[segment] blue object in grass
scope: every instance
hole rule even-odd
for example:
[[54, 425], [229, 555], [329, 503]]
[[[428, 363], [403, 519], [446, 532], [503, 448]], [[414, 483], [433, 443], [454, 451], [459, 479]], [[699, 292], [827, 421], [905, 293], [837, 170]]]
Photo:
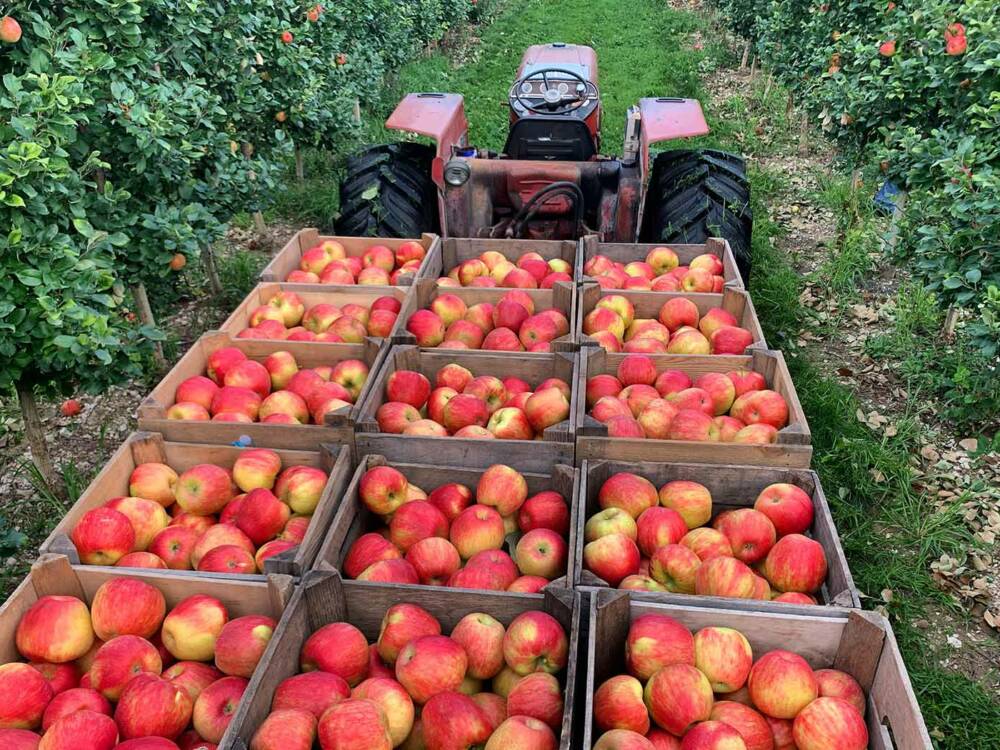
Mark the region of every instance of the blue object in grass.
[[886, 180], [880, 188], [874, 197], [874, 202], [875, 206], [886, 214], [890, 214], [895, 210], [900, 190], [892, 181]]
[[241, 435], [237, 440], [232, 442], [231, 445], [238, 447], [244, 448], [252, 446], [253, 442], [251, 437], [247, 435]]

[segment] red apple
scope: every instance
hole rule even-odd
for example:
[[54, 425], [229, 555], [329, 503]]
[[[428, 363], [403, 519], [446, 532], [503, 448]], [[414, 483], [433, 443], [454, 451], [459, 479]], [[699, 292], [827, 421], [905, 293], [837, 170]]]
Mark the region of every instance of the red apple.
[[462, 618], [453, 629], [450, 637], [465, 649], [468, 656], [467, 676], [481, 680], [491, 679], [497, 675], [504, 666], [503, 642], [506, 630], [503, 625], [493, 617], [484, 613], [471, 613]]
[[87, 511], [76, 524], [70, 536], [82, 563], [90, 565], [113, 565], [122, 557], [135, 549], [135, 531], [128, 517], [117, 510], [102, 507]]
[[852, 704], [838, 698], [820, 697], [803, 708], [793, 721], [792, 732], [795, 743], [799, 750], [821, 750], [822, 748], [835, 747], [839, 750], [863, 750], [868, 747], [868, 731], [862, 716]]
[[286, 709], [271, 712], [256, 731], [250, 744], [250, 750], [311, 750], [316, 736], [317, 720], [310, 712], [297, 709]]
[[441, 626], [437, 619], [419, 605], [403, 603], [394, 605], [387, 610], [382, 620], [377, 645], [379, 656], [389, 665], [394, 665], [400, 652], [406, 644], [419, 637], [427, 635], [441, 635]]
[[628, 672], [639, 679], [645, 681], [662, 668], [678, 664], [693, 666], [695, 661], [694, 639], [689, 630], [676, 620], [666, 615], [654, 614], [645, 614], [635, 619], [630, 627], [626, 643], [626, 660]]
[[331, 706], [350, 697], [351, 689], [345, 680], [337, 675], [323, 671], [301, 673], [285, 679], [276, 688], [271, 706], [272, 711], [295, 709], [307, 711], [317, 719]]
[[767, 554], [764, 563], [763, 571], [770, 584], [780, 591], [811, 593], [818, 591], [826, 578], [827, 564], [825, 553], [821, 544], [800, 534], [790, 534], [779, 539]]
[[221, 601], [207, 595], [195, 594], [179, 602], [167, 615], [164, 621], [161, 633], [165, 647], [177, 660], [208, 661], [213, 658], [216, 639], [228, 619], [228, 613]]
[[193, 707], [192, 722], [194, 728], [203, 739], [219, 744], [236, 711], [248, 684], [245, 678], [230, 676], [216, 681], [203, 690]]
[[811, 527], [814, 515], [812, 499], [805, 491], [795, 485], [784, 483], [774, 483], [763, 489], [754, 503], [754, 509], [762, 513], [769, 518], [779, 536], [805, 532]]
[[799, 655], [783, 650], [775, 650], [761, 656], [751, 669], [747, 683], [752, 701], [757, 708], [769, 717], [780, 719], [792, 719], [803, 709], [818, 697], [818, 683], [809, 664]]
[[651, 676], [646, 684], [644, 694], [645, 702], [651, 717], [658, 725], [675, 735], [681, 736], [694, 724], [705, 721], [709, 718], [714, 699], [709, 681], [702, 672], [688, 664], [675, 663], [661, 668]]
[[117, 745], [119, 730], [114, 720], [108, 716], [91, 710], [80, 710], [67, 715], [55, 722], [48, 730], [37, 746], [39, 750], [76, 750], [81, 747], [90, 750], [112, 750]]
[[504, 657], [507, 664], [516, 673], [521, 676], [540, 671], [556, 674], [567, 664], [568, 640], [565, 632], [557, 620], [547, 613], [535, 609], [518, 615], [508, 626], [503, 645]]
[[443, 692], [457, 690], [465, 677], [468, 660], [467, 655], [462, 646], [447, 637], [439, 635], [425, 635], [410, 641], [399, 653], [396, 663], [396, 677], [416, 703], [423, 705], [434, 695]]
[[352, 686], [357, 684], [367, 676], [369, 658], [368, 643], [361, 631], [349, 623], [339, 622], [326, 625], [315, 631], [303, 645], [300, 656], [300, 665], [303, 671], [319, 670], [339, 675]]
[[192, 718], [193, 706], [191, 699], [185, 690], [156, 675], [145, 674], [131, 680], [125, 687], [115, 710], [115, 719], [123, 739], [128, 739], [153, 736], [161, 736], [170, 739], [177, 737], [188, 725]]
[[690, 594], [695, 593], [696, 574], [701, 565], [701, 559], [691, 550], [687, 547], [679, 544], [670, 544], [658, 548], [652, 555], [650, 565], [650, 576], [670, 592]]

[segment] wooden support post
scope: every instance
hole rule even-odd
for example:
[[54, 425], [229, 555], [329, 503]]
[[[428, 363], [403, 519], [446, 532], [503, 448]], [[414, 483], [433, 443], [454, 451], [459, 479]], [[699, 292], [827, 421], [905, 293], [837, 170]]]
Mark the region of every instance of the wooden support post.
[[958, 308], [953, 305], [948, 308], [945, 319], [943, 330], [943, 334], [948, 340], [954, 337], [959, 312]]
[[801, 116], [800, 127], [799, 146], [798, 150], [801, 155], [807, 154], [809, 150], [808, 135], [809, 118], [807, 112], [803, 112]]
[[355, 98], [353, 106], [353, 119], [356, 124], [360, 125], [362, 120], [361, 113], [360, 104], [360, 100], [357, 98]]
[[[143, 283], [139, 282], [132, 287], [133, 295], [135, 299], [139, 314], [140, 319], [144, 325], [156, 328], [157, 324], [150, 305], [146, 289]], [[162, 372], [168, 369], [161, 342], [155, 340], [153, 350], [154, 360], [158, 370]]]
[[741, 71], [746, 69], [749, 57], [750, 51], [750, 43], [748, 40], [745, 44], [740, 65], [740, 69]]
[[762, 97], [762, 101], [766, 102], [773, 84], [773, 74], [769, 73], [765, 84], [764, 91]]
[[749, 75], [751, 82], [754, 80], [756, 74], [757, 62], [757, 57], [755, 54], [752, 59], [750, 71]]
[[258, 234], [262, 234], [266, 232], [267, 228], [262, 212], [258, 211], [253, 211], [253, 219], [255, 230]]
[[295, 151], [295, 175], [297, 180], [300, 184], [304, 182], [304, 161], [303, 154], [300, 148], [296, 144]]
[[20, 406], [25, 433], [32, 455], [32, 460], [43, 480], [53, 494], [60, 498], [65, 499], [65, 487], [60, 476], [53, 466], [45, 439], [45, 433], [38, 412], [33, 389], [30, 383], [22, 379], [16, 383], [16, 390]]
[[207, 245], [202, 252], [202, 256], [211, 291], [217, 298], [222, 294], [223, 290], [216, 263], [213, 245]]

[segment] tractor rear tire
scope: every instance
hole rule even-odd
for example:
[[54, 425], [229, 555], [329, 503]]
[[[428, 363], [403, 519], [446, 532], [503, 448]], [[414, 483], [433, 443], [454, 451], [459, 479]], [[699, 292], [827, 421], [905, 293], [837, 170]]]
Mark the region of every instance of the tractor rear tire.
[[643, 241], [651, 242], [702, 244], [710, 237], [720, 237], [728, 240], [745, 285], [750, 282], [752, 217], [750, 205], [750, 189], [743, 157], [717, 150], [670, 150], [655, 156], [646, 204]]
[[431, 177], [431, 166], [435, 151], [432, 147], [413, 143], [397, 143], [372, 147], [348, 159], [345, 176], [340, 185], [340, 210], [336, 225], [337, 234], [348, 236], [373, 236], [403, 238], [419, 238], [423, 232], [436, 232], [439, 225], [437, 191]]

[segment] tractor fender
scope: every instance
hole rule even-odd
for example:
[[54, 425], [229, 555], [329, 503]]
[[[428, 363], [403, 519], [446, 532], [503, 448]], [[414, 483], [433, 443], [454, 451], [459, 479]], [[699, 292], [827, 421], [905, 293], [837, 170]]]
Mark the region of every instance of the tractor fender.
[[468, 125], [464, 109], [464, 97], [458, 94], [436, 93], [412, 93], [405, 96], [387, 120], [385, 124], [387, 128], [418, 134], [433, 139], [436, 144], [436, 155], [439, 160], [446, 160], [452, 156], [454, 147], [463, 147], [467, 145]]
[[639, 103], [640, 117], [640, 142], [643, 183], [645, 184], [649, 176], [650, 148], [655, 143], [671, 140], [705, 135], [710, 132], [701, 105], [697, 100], [677, 98], [642, 98]]

